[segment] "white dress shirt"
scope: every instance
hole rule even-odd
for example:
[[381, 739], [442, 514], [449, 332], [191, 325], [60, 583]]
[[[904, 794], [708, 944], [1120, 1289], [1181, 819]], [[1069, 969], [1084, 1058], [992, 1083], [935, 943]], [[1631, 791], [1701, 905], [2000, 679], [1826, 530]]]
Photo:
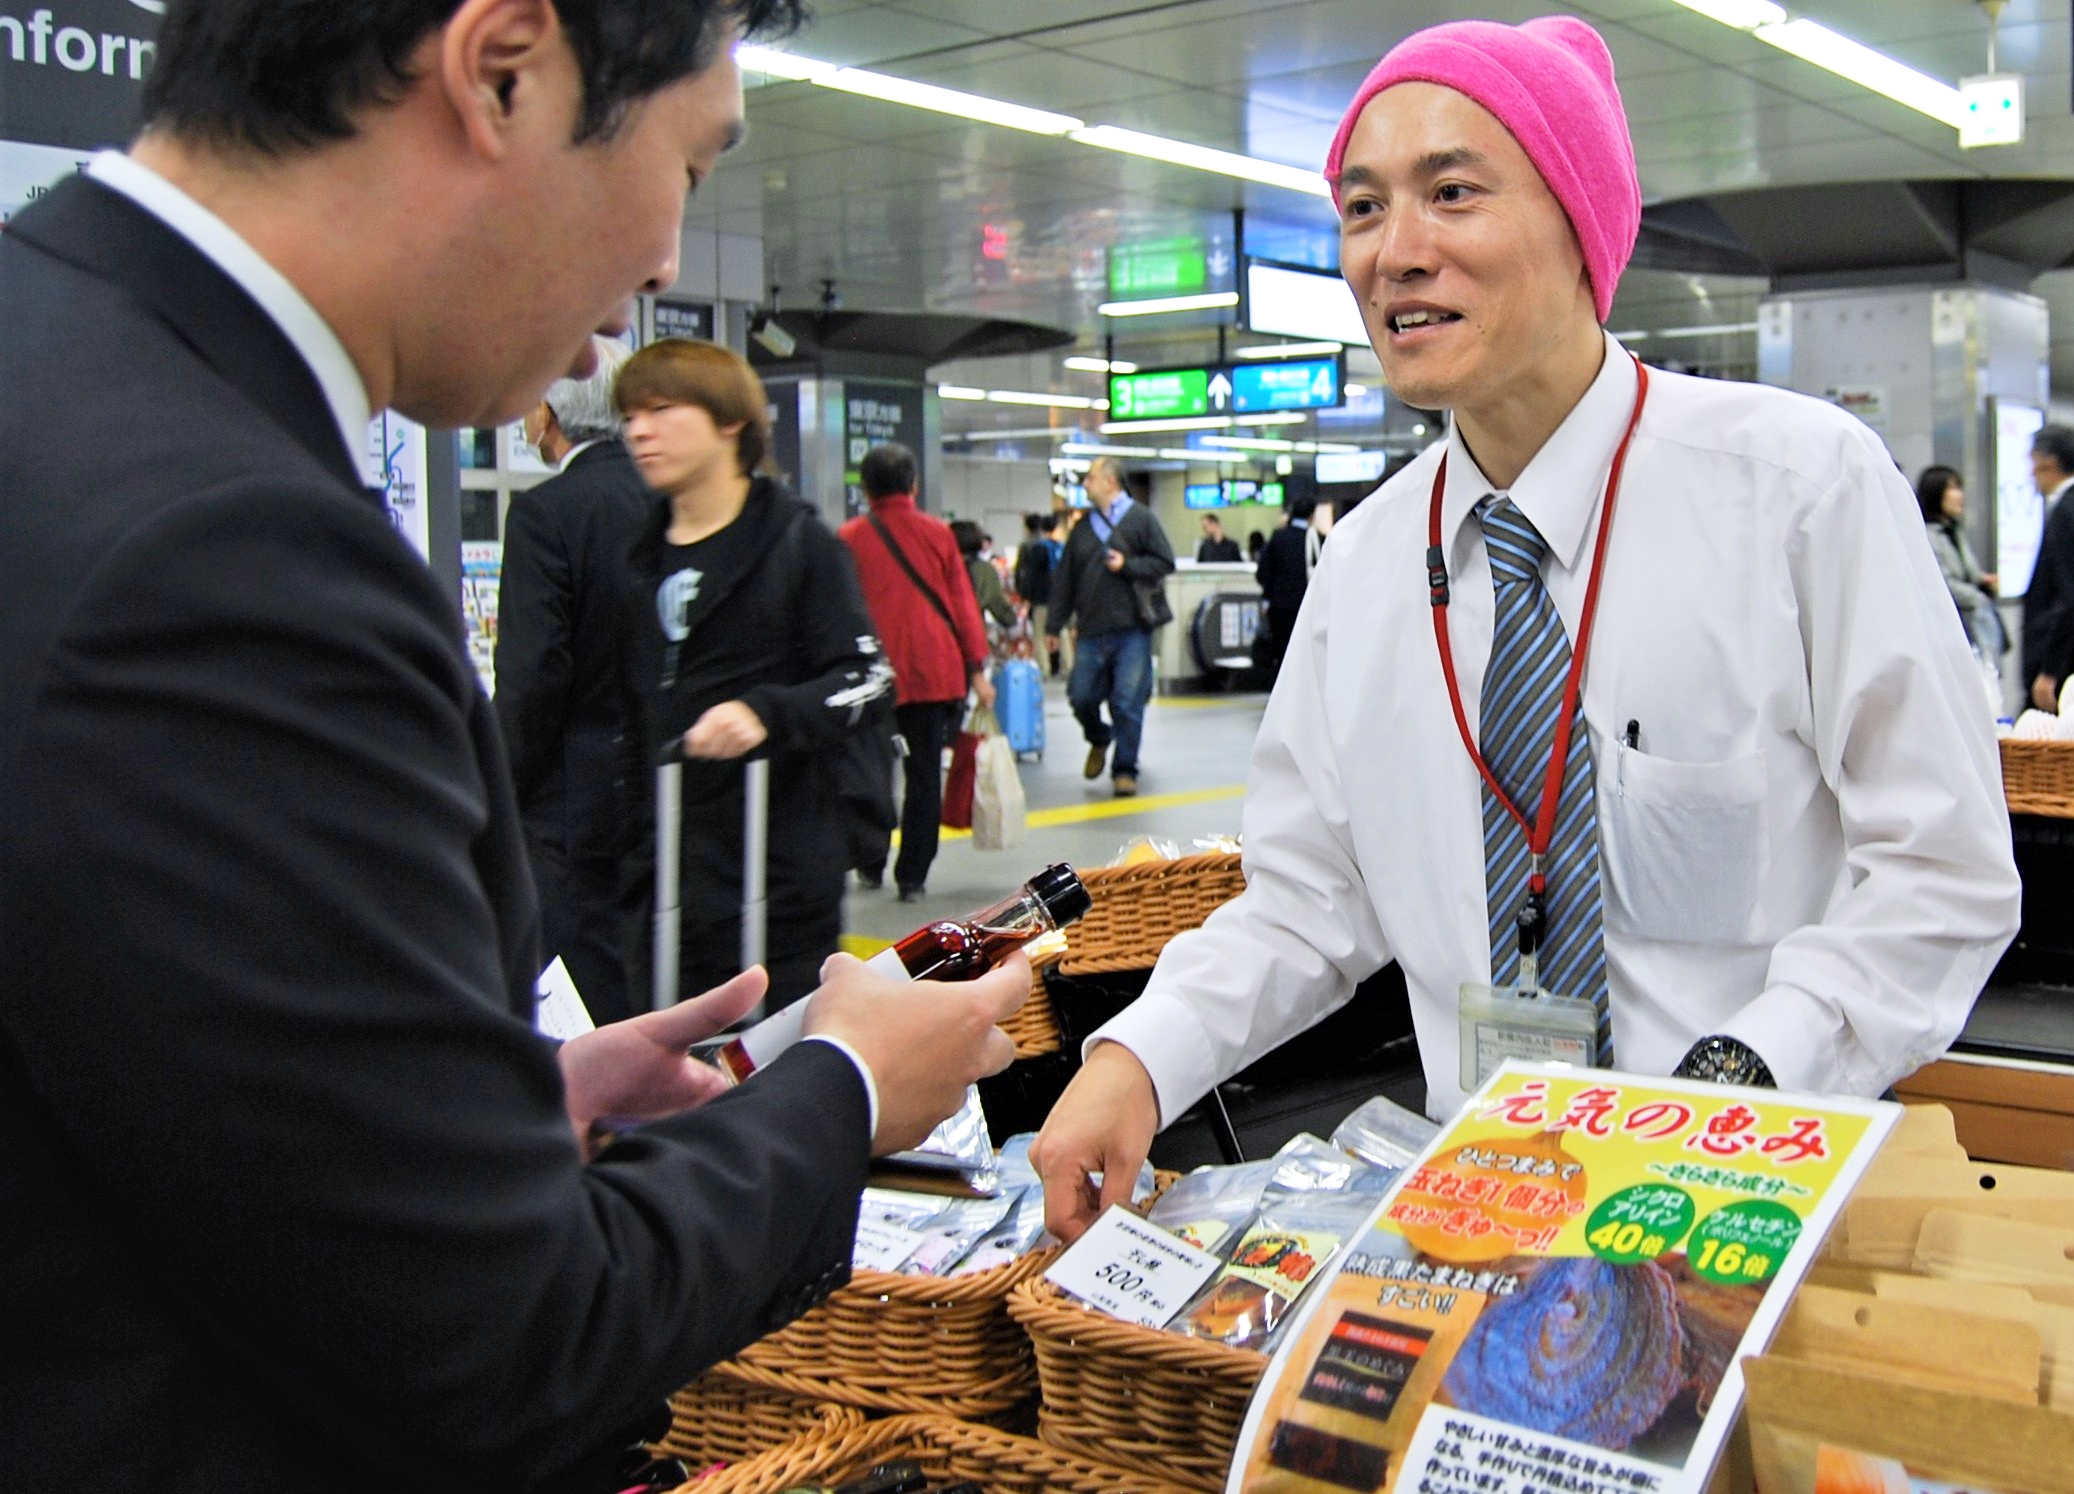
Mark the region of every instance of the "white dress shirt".
[[[1910, 490], [1867, 426], [1826, 404], [1772, 388], [1653, 372], [1616, 509], [1582, 699], [1595, 757], [1614, 1044], [1621, 1069], [1666, 1075], [1700, 1036], [1724, 1033], [1751, 1046], [1787, 1089], [1874, 1095], [1948, 1047], [2017, 925], [2019, 898], [1993, 725]], [[1095, 1036], [1127, 1045], [1151, 1073], [1167, 1120], [1221, 1079], [1345, 1002], [1357, 982], [1394, 958], [1405, 971], [1433, 1116], [1460, 1107], [1458, 987], [1490, 979], [1480, 781], [1459, 737], [1438, 659], [1424, 561], [1436, 446], [1333, 529], [1257, 740], [1244, 805], [1246, 892], [1166, 949], [1143, 997]], [[1600, 375], [1508, 493], [1550, 544], [1543, 577], [1572, 638], [1583, 605], [1602, 490], [1636, 393], [1634, 364], [1609, 336]], [[1492, 491], [1457, 433], [1450, 433], [1442, 531], [1453, 588], [1448, 620], [1465, 712], [1475, 732], [1495, 606], [1477, 504]], [[1639, 722], [1639, 751], [1621, 741], [1628, 721]]]
[[[365, 385], [339, 338], [303, 294], [224, 221], [160, 175], [120, 152], [106, 151], [94, 157], [87, 174], [161, 220], [239, 285], [280, 329], [311, 369], [336, 421], [351, 465], [357, 470], [365, 465], [370, 408]], [[876, 1134], [881, 1109], [874, 1075], [860, 1053], [849, 1042], [818, 1033], [807, 1040], [826, 1042], [842, 1051], [858, 1071], [866, 1092], [870, 1132]], [[571, 458], [590, 443], [583, 443], [567, 454]]]
[[86, 173], [104, 186], [128, 198], [170, 227], [249, 295], [282, 332], [310, 368], [335, 419], [352, 466], [359, 471], [366, 465], [370, 408], [364, 381], [337, 335], [306, 297], [227, 223], [156, 172], [118, 151], [104, 151], [95, 156]]

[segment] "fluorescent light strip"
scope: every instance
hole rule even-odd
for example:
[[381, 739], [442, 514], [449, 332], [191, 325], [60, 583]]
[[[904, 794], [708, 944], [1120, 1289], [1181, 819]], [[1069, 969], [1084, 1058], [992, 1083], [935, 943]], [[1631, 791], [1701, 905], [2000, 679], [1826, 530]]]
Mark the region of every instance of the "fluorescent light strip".
[[1109, 401], [1089, 397], [1009, 390], [989, 390], [985, 396], [988, 401], [1005, 404], [1070, 409], [1107, 409]]
[[1205, 445], [1242, 449], [1281, 452], [1294, 452], [1300, 449], [1298, 443], [1281, 439], [1241, 437], [1211, 435], [1202, 438]]
[[1232, 291], [1205, 294], [1102, 303], [1097, 309], [1099, 315], [1106, 317], [1121, 317], [1185, 312], [1233, 307], [1239, 303], [1238, 292]]
[[1309, 356], [1329, 356], [1341, 352], [1345, 345], [1330, 341], [1316, 341], [1252, 346], [1234, 350], [1233, 356], [1242, 359], [1274, 359]]
[[1072, 130], [1068, 136], [1078, 143], [1249, 180], [1319, 197], [1330, 196], [1330, 191], [1319, 172], [1107, 125]]
[[1063, 456], [1095, 456], [1100, 455], [1146, 457], [1154, 457], [1159, 454], [1157, 449], [1101, 443], [1074, 443], [1063, 444], [1059, 450]]
[[1305, 414], [1293, 411], [1279, 412], [1236, 416], [1232, 423], [1241, 426], [1277, 426], [1303, 423], [1309, 418]]
[[937, 389], [940, 398], [958, 400], [980, 401], [987, 397], [987, 391], [977, 388], [944, 384], [938, 384]]
[[1665, 338], [1677, 338], [1743, 334], [1755, 332], [1759, 327], [1756, 322], [1688, 326], [1662, 329], [1653, 335]]
[[946, 432], [943, 441], [971, 444], [1008, 440], [1069, 440], [1080, 433], [1074, 428], [1048, 426], [1010, 429], [979, 429], [963, 432]]
[[1214, 463], [1250, 465], [1254, 459], [1240, 454], [1228, 452], [1215, 452], [1184, 448], [1161, 449], [1158, 454], [1163, 459], [1197, 463]]
[[1331, 192], [1317, 171], [1107, 125], [1089, 126], [1079, 118], [858, 68], [850, 68], [775, 49], [744, 44], [735, 49], [736, 61], [746, 70], [789, 81], [805, 82], [858, 95], [1039, 134], [1068, 138], [1085, 145], [1271, 185], [1318, 197], [1328, 197]]
[[1106, 422], [1100, 426], [1102, 434], [1223, 429], [1232, 423], [1230, 418], [1219, 416], [1159, 420]]
[[1673, 0], [1682, 7], [1737, 30], [1957, 129], [1966, 117], [1960, 90], [1810, 19], [1789, 19], [1787, 10], [1770, 0]]
[[1122, 360], [1106, 360], [1099, 358], [1083, 356], [1071, 356], [1063, 359], [1062, 366], [1068, 369], [1087, 372], [1127, 374], [1139, 371], [1139, 364]]

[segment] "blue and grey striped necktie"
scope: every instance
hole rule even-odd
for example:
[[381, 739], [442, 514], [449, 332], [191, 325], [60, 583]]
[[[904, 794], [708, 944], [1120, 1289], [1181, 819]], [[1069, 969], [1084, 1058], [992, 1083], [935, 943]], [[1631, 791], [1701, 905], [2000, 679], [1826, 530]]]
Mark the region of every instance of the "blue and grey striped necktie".
[[[1481, 694], [1481, 751], [1490, 770], [1531, 825], [1538, 812], [1573, 653], [1561, 620], [1539, 574], [1547, 543], [1507, 497], [1485, 501], [1481, 516], [1495, 591], [1494, 640]], [[1579, 701], [1554, 832], [1546, 859], [1547, 921], [1539, 952], [1540, 986], [1554, 994], [1592, 1001], [1598, 1016], [1598, 1063], [1612, 1064], [1612, 1039], [1602, 924], [1602, 897], [1592, 748]], [[1516, 984], [1520, 967], [1517, 920], [1527, 898], [1530, 866], [1527, 836], [1485, 783], [1482, 794], [1494, 986]]]

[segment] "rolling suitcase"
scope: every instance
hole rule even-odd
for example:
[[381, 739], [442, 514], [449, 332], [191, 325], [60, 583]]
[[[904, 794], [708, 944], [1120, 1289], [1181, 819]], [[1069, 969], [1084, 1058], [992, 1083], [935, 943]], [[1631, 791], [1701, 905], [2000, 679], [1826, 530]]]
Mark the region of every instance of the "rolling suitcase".
[[995, 669], [994, 682], [996, 692], [995, 717], [1018, 758], [1033, 755], [1041, 760], [1045, 749], [1045, 703], [1041, 671], [1033, 659], [1019, 656], [1003, 660]]
[[[675, 747], [656, 771], [656, 876], [652, 935], [653, 1009], [661, 1010], [675, 1005], [680, 998], [682, 757]], [[744, 765], [744, 885], [741, 924], [741, 969], [746, 969], [765, 960], [768, 905], [766, 883], [769, 776], [769, 760], [757, 756]], [[761, 1001], [743, 1022], [759, 1021], [765, 1012]]]

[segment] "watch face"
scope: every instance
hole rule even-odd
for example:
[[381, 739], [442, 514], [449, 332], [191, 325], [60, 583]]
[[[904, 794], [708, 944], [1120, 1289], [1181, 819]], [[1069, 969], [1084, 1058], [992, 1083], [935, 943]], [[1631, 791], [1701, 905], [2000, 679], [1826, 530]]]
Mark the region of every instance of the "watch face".
[[1758, 1087], [1776, 1087], [1776, 1082], [1762, 1058], [1746, 1046], [1731, 1039], [1711, 1038], [1696, 1044], [1675, 1072], [1679, 1075], [1719, 1083]]

